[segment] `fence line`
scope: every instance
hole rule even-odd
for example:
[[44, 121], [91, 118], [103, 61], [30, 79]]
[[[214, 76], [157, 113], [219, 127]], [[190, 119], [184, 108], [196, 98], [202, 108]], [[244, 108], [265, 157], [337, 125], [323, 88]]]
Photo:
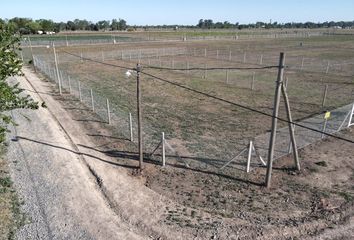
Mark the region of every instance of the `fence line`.
[[[58, 75], [61, 79], [61, 88], [78, 99], [105, 121], [120, 130], [123, 136], [127, 139], [133, 141], [137, 138], [137, 125], [132, 116], [133, 110], [127, 110], [113, 103], [106, 98], [102, 96], [92, 88], [80, 82], [62, 70], [59, 70], [59, 75], [51, 62], [47, 62], [39, 56], [34, 56], [34, 63], [39, 70], [54, 82], [58, 83]], [[250, 158], [250, 151], [246, 156], [243, 152], [237, 155], [238, 161], [231, 160], [226, 158], [220, 159], [199, 160], [198, 155], [187, 157], [188, 161], [177, 152], [176, 147], [170, 146], [174, 144], [167, 144], [168, 148], [175, 154], [172, 156], [166, 155], [165, 158], [172, 158], [191, 167], [201, 168], [201, 162], [206, 165], [203, 167], [213, 168], [219, 172], [221, 167], [223, 171], [233, 171], [239, 168], [239, 162]], [[328, 133], [335, 133], [347, 126], [346, 121], [349, 121], [348, 112], [352, 110], [352, 105], [347, 105], [332, 111], [331, 118], [325, 121], [322, 114], [316, 116], [299, 122], [308, 127], [314, 128], [320, 131], [324, 130]], [[274, 160], [291, 153], [290, 140], [289, 132], [287, 127], [278, 130], [277, 135]], [[322, 139], [322, 134], [301, 128], [297, 128], [295, 134], [299, 149]], [[266, 159], [268, 147], [269, 133], [254, 137], [252, 145], [249, 149], [254, 150], [258, 154], [260, 158]], [[160, 131], [146, 124], [146, 129], [144, 129], [144, 138], [148, 140], [145, 147], [145, 151], [155, 146], [160, 142], [161, 138], [159, 137]], [[255, 88], [255, 75], [253, 72], [249, 81], [251, 88]], [[138, 50], [140, 58], [142, 52]], [[247, 149], [248, 145], [243, 145]], [[167, 136], [166, 143], [169, 141]], [[247, 170], [251, 167], [248, 165]], [[230, 79], [225, 80], [230, 82]], [[230, 154], [235, 151], [230, 151]], [[165, 134], [163, 138], [165, 141]]]

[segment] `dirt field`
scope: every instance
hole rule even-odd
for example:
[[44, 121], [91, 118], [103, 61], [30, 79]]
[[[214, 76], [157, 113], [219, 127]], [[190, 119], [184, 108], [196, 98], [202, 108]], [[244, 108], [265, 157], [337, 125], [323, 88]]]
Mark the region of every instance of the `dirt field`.
[[[146, 165], [142, 175], [146, 186], [176, 202], [178, 207], [171, 206], [165, 209], [165, 215], [164, 224], [187, 229], [198, 236], [198, 231], [203, 231], [218, 239], [282, 239], [312, 237], [322, 233], [325, 229], [336, 230], [340, 225], [347, 229], [346, 223], [353, 217], [353, 187], [352, 145], [338, 140], [329, 139], [311, 146], [301, 151], [300, 156], [303, 166], [301, 173], [294, 173], [289, 167], [293, 161], [289, 158], [284, 158], [276, 162], [272, 190], [266, 190], [261, 186], [266, 169], [258, 168], [249, 174], [238, 172], [238, 178], [201, 170], [168, 165], [165, 169], [155, 165], [154, 161]], [[59, 99], [77, 121], [86, 120], [84, 125], [88, 134], [95, 142], [98, 150], [116, 158], [119, 165], [128, 169], [137, 165], [137, 156], [136, 147], [125, 139], [121, 139], [116, 131], [100, 121], [88, 111], [71, 110], [73, 105], [77, 107], [78, 102]], [[341, 136], [353, 139], [353, 131], [346, 131]], [[349, 238], [353, 235], [346, 235], [342, 239]], [[344, 234], [353, 234], [351, 230]], [[134, 168], [131, 173], [135, 175]]]
[[[187, 167], [179, 162], [172, 162], [165, 168], [156, 165], [155, 159], [146, 159], [148, 163], [142, 174], [146, 186], [176, 202], [176, 207], [172, 206], [165, 209], [165, 218], [161, 223], [185, 229], [198, 236], [198, 232], [205, 232], [213, 239], [283, 239], [311, 237], [320, 234], [326, 229], [337, 229], [340, 224], [343, 228], [353, 215], [353, 185], [352, 149], [351, 144], [331, 139], [314, 144], [302, 150], [300, 154], [303, 170], [299, 173], [292, 171], [292, 158], [286, 157], [276, 162], [272, 190], [265, 190], [262, 185], [266, 169], [257, 167], [249, 175], [240, 170], [230, 173], [210, 171], [208, 165], [221, 160], [228, 160], [252, 138], [270, 129], [270, 120], [241, 109], [183, 91], [143, 76], [143, 90], [145, 131], [150, 137], [145, 139], [149, 150], [157, 144], [161, 131], [165, 132], [170, 142], [187, 161], [191, 159], [198, 164]], [[353, 55], [351, 50], [354, 46], [351, 35], [342, 37], [231, 42], [199, 42], [182, 46], [203, 51], [206, 47], [213, 57], [187, 56], [162, 57], [162, 66], [171, 66], [171, 61], [181, 67], [188, 61], [195, 66], [204, 66], [249, 67], [258, 66], [260, 54], [264, 55], [265, 64], [276, 64], [279, 51], [286, 51], [289, 68], [286, 72], [291, 105], [295, 119], [302, 119], [317, 113], [349, 103], [352, 99], [352, 65]], [[142, 70], [198, 90], [271, 113], [276, 70], [263, 70], [257, 74], [255, 91], [250, 88], [253, 71], [228, 73], [230, 82], [225, 83], [225, 72], [209, 72], [205, 80], [203, 71], [188, 73], [174, 72], [162, 70]], [[66, 94], [57, 98], [72, 115], [73, 119], [80, 121], [97, 145], [97, 149], [117, 159], [117, 164], [128, 169], [137, 165], [136, 145], [128, 141], [118, 128], [107, 125], [103, 119], [94, 114], [75, 98]], [[135, 80], [123, 78], [125, 71], [89, 62], [65, 62], [64, 56], [60, 54], [60, 67], [75, 78], [95, 89], [97, 93], [107, 97], [125, 111], [134, 113]], [[155, 44], [118, 46], [115, 50], [141, 48], [175, 47], [181, 45], [174, 43], [161, 45]], [[72, 47], [64, 51], [100, 53], [109, 50], [107, 46], [92, 48]], [[135, 61], [105, 60], [105, 62], [133, 67]], [[327, 83], [330, 88], [325, 108], [321, 106], [324, 87]], [[331, 73], [325, 74], [328, 59], [333, 65], [341, 63], [342, 68], [333, 68]], [[230, 49], [240, 60], [232, 62], [225, 60]], [[303, 58], [312, 60], [303, 66], [303, 71], [299, 70]], [[349, 129], [341, 135], [353, 139], [353, 134]], [[242, 63], [245, 51], [249, 60]], [[331, 236], [342, 237], [333, 231]], [[215, 51], [220, 50], [218, 60]], [[142, 59], [143, 65], [148, 59]]]
[[[158, 58], [146, 58], [141, 60], [142, 65], [160, 65], [166, 67], [184, 68], [188, 64], [190, 68], [204, 68], [205, 65], [213, 67], [259, 67], [277, 64], [279, 52], [286, 50], [286, 62], [289, 67], [286, 71], [288, 90], [293, 118], [299, 120], [349, 103], [352, 99], [353, 86], [352, 81], [352, 64], [353, 56], [346, 50], [353, 47], [352, 37], [327, 37], [303, 39], [242, 41], [238, 42], [203, 42], [183, 44], [178, 43], [156, 44], [143, 44], [119, 46], [109, 51], [107, 46], [91, 48], [74, 47], [62, 50], [92, 57], [109, 64], [134, 67], [137, 59], [111, 60], [109, 54], [117, 53], [115, 58], [120, 58], [119, 50], [150, 49], [166, 49], [176, 47], [187, 47], [192, 55], [163, 56]], [[144, 121], [144, 129], [147, 139], [147, 150], [151, 152], [160, 140], [161, 132], [165, 132], [167, 138], [182, 156], [204, 159], [228, 160], [247, 145], [249, 140], [270, 129], [270, 119], [249, 111], [180, 89], [142, 74], [142, 82]], [[147, 72], [197, 90], [271, 114], [277, 69], [250, 70], [210, 71], [197, 70], [191, 71], [172, 71], [143, 68], [143, 72]], [[89, 89], [94, 89], [95, 94], [106, 97], [126, 116], [131, 112], [135, 115], [135, 78], [125, 78], [125, 70], [87, 61], [83, 62], [61, 51], [59, 55], [59, 67], [74, 79], [86, 85], [85, 93], [86, 101], [90, 104]], [[322, 107], [323, 96], [327, 84], [328, 92], [324, 107]], [[327, 61], [331, 61], [330, 71], [326, 74]], [[280, 112], [282, 118], [286, 118], [283, 106]], [[228, 60], [230, 50], [233, 62]], [[299, 69], [304, 58], [303, 70]], [[106, 58], [100, 59], [102, 51]], [[207, 48], [207, 57], [202, 56]], [[262, 65], [258, 64], [262, 54]], [[283, 122], [279, 126], [286, 126]]]

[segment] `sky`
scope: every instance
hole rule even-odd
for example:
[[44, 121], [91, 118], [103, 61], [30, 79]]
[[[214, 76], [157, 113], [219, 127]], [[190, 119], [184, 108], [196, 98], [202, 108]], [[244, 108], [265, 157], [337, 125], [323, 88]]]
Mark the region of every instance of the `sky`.
[[34, 19], [50, 19], [64, 22], [78, 18], [96, 22], [100, 20], [110, 20], [114, 18], [121, 18], [127, 21], [128, 25], [160, 25], [167, 24], [196, 25], [200, 19], [211, 19], [215, 22], [220, 21], [228, 21], [232, 23], [254, 23], [258, 21], [269, 22], [269, 21], [282, 23], [287, 22], [301, 22], [310, 21], [314, 22], [335, 21], [354, 21], [354, 0], [341, 0], [339, 1], [327, 0], [214, 0], [132, 0], [19, 0], [0, 0], [0, 18], [26, 17]]

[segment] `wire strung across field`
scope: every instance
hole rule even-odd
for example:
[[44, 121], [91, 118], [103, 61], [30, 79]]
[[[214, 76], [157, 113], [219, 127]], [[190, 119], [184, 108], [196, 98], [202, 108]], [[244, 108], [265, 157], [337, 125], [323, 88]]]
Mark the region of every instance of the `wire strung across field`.
[[[145, 75], [174, 86], [186, 90], [205, 96], [209, 98], [235, 106], [262, 115], [272, 118], [275, 118], [280, 121], [309, 130], [315, 132], [340, 140], [354, 144], [354, 141], [349, 139], [338, 136], [319, 130], [309, 127], [303, 125], [295, 122], [289, 121], [280, 117], [276, 117], [271, 114], [265, 112], [237, 103], [209, 94], [175, 82], [162, 78], [147, 72], [141, 71], [141, 73]], [[108, 66], [115, 67], [128, 70], [137, 71], [137, 69], [114, 64], [111, 64], [88, 58], [85, 58], [75, 54], [64, 51], [63, 52], [75, 57]], [[237, 70], [250, 70], [250, 68], [231, 68]], [[268, 68], [277, 68], [280, 66], [268, 66]], [[220, 69], [218, 68], [211, 68], [214, 70]], [[262, 68], [256, 68], [259, 69], [265, 69], [264, 67]], [[204, 68], [201, 69], [205, 70]], [[187, 69], [182, 69], [185, 70]]]

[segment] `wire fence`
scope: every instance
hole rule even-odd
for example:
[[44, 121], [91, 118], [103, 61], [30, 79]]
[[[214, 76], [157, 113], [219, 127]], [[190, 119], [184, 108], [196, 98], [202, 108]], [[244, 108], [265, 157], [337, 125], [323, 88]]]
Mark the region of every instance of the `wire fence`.
[[67, 46], [90, 45], [107, 45], [125, 43], [132, 42], [130, 43], [145, 42], [158, 42], [181, 41], [221, 40], [241, 40], [264, 39], [294, 38], [306, 38], [318, 36], [324, 36], [328, 34], [324, 32], [309, 32], [303, 31], [293, 32], [289, 31], [277, 32], [266, 32], [258, 31], [260, 32], [246, 33], [239, 33], [235, 32], [234, 34], [226, 33], [228, 34], [202, 34], [200, 35], [192, 33], [180, 33], [182, 34], [174, 33], [133, 33], [94, 35], [79, 36], [63, 35], [53, 36], [49, 35], [32, 37], [28, 36], [23, 38], [21, 42], [22, 46], [51, 46], [54, 44], [57, 46]]
[[[103, 120], [117, 128], [125, 138], [136, 141], [137, 135], [136, 111], [131, 99], [127, 98], [117, 104], [111, 99], [104, 97], [105, 91], [96, 90], [92, 83], [100, 83], [103, 79], [98, 78], [91, 81], [84, 81], [81, 76], [74, 76], [67, 71], [67, 65], [72, 65], [79, 62], [88, 64], [92, 60], [104, 62], [118, 60], [130, 62], [140, 62], [149, 66], [153, 66], [170, 68], [176, 73], [181, 75], [181, 81], [185, 83], [186, 76], [209, 79], [208, 84], [215, 84], [219, 81], [226, 84], [235, 84], [237, 88], [269, 92], [274, 91], [274, 81], [269, 82], [269, 78], [276, 79], [274, 71], [253, 72], [238, 70], [218, 70], [208, 71], [208, 66], [194, 60], [199, 57], [203, 59], [213, 58], [221, 61], [221, 67], [226, 60], [249, 64], [253, 63], [263, 66], [267, 64], [276, 64], [276, 57], [255, 54], [231, 53], [221, 49], [213, 51], [202, 49], [174, 48], [148, 49], [128, 50], [94, 53], [58, 54], [59, 67], [57, 72], [52, 55], [36, 55], [34, 61], [36, 67], [50, 79], [58, 84], [60, 78], [62, 88], [75, 97], [89, 108]], [[171, 164], [181, 164], [185, 167], [197, 169], [205, 169], [234, 175], [236, 170], [244, 170], [246, 162], [249, 157], [249, 142], [253, 140], [256, 151], [252, 152], [251, 156], [257, 156], [266, 159], [269, 141], [269, 133], [263, 134], [252, 130], [248, 124], [253, 121], [251, 116], [244, 119], [245, 123], [239, 122], [235, 126], [233, 117], [212, 112], [195, 114], [196, 107], [188, 105], [188, 99], [179, 100], [183, 104], [183, 108], [176, 107], [170, 98], [177, 92], [170, 92], [157, 97], [153, 96], [147, 97], [143, 107], [146, 113], [143, 132], [145, 143], [145, 152], [152, 152], [161, 141], [161, 134], [165, 131], [169, 149], [168, 158]], [[328, 133], [335, 133], [346, 127], [349, 120], [348, 115], [351, 109], [351, 105], [347, 105], [331, 111], [331, 117], [325, 121], [323, 113], [297, 122], [307, 127]], [[290, 139], [288, 127], [278, 129], [275, 152], [275, 159], [291, 154]], [[299, 149], [322, 139], [327, 136], [307, 129], [296, 126], [295, 134]], [[342, 96], [346, 90], [345, 97], [341, 103], [350, 103], [353, 99], [352, 89], [341, 86], [330, 86], [331, 92]], [[317, 94], [313, 94], [315, 89], [309, 89], [314, 98], [323, 105], [322, 88]], [[287, 60], [290, 69], [298, 69], [299, 58]], [[158, 91], [161, 85], [151, 81], [151, 90]], [[117, 84], [125, 84], [123, 77], [116, 77]], [[267, 126], [271, 119], [262, 119], [262, 124]], [[186, 97], [196, 98], [191, 95], [182, 95]], [[257, 125], [260, 121], [255, 121], [252, 125]], [[194, 68], [201, 68], [201, 70], [191, 70]], [[241, 136], [234, 131], [242, 132]], [[349, 62], [337, 64], [353, 64]], [[325, 70], [324, 75], [327, 71], [328, 62]], [[254, 166], [260, 166], [258, 161]], [[124, 76], [122, 70], [119, 75]], [[269, 94], [270, 100], [273, 95]], [[209, 122], [215, 121], [214, 125]], [[289, 91], [292, 87], [288, 85]]]

